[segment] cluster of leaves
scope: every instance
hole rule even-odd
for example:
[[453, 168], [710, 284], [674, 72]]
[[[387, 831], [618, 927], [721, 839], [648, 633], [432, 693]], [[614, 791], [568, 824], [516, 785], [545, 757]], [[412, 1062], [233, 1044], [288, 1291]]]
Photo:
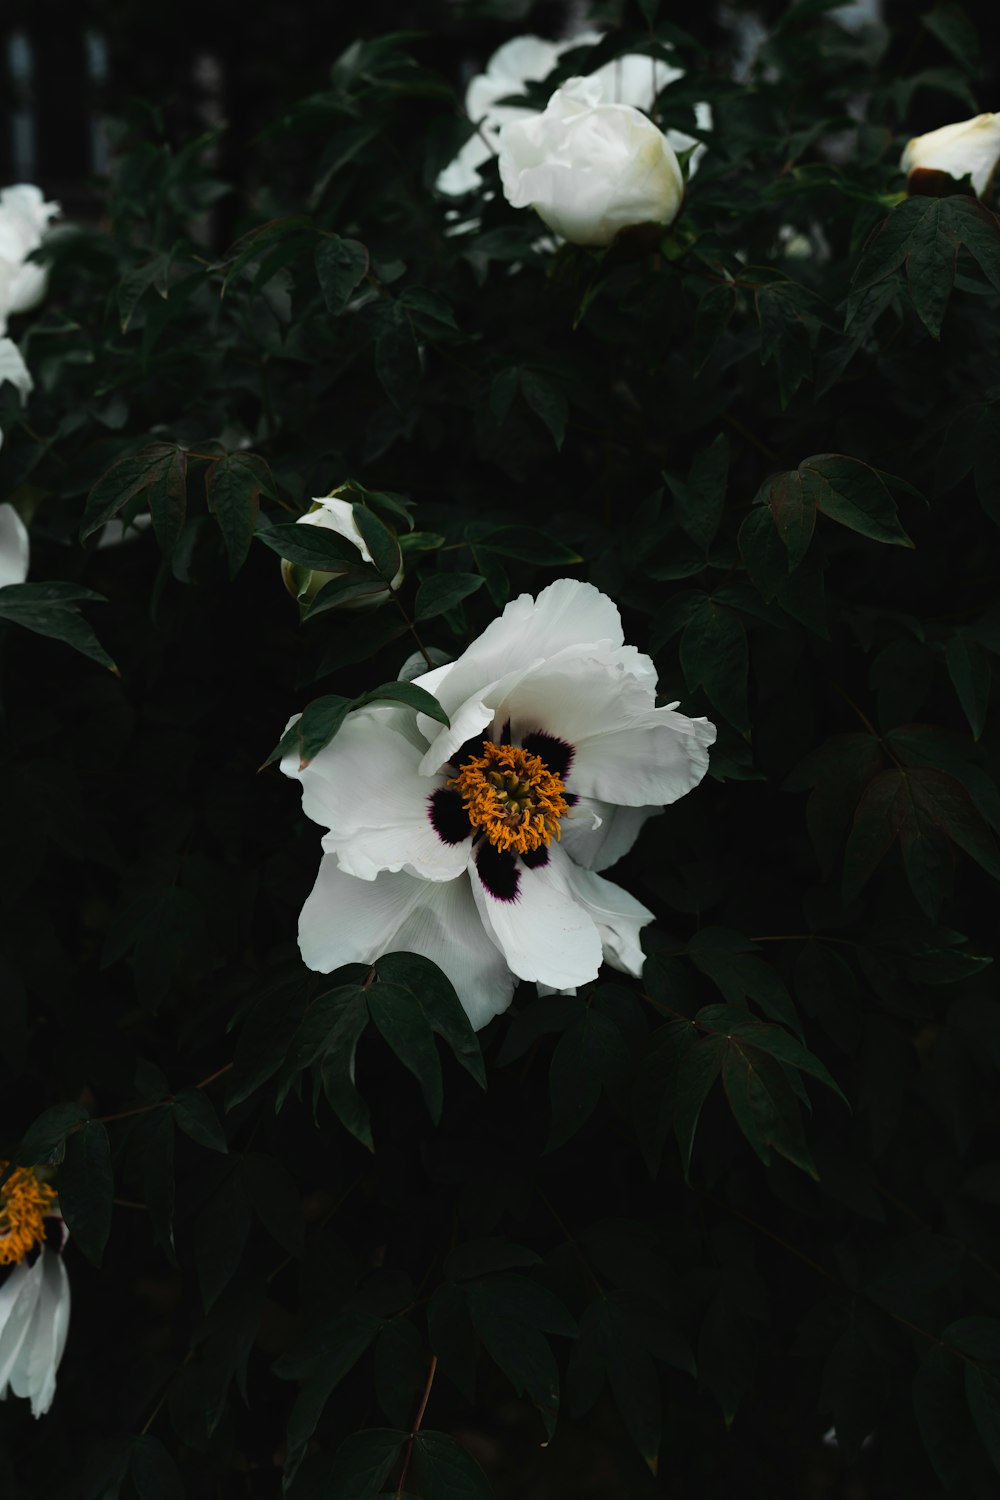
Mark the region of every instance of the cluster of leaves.
[[[970, 195], [905, 199], [896, 165], [906, 135], [986, 104], [972, 9], [946, 3], [900, 16], [898, 29], [843, 30], [828, 0], [782, 8], [742, 83], [708, 17], [677, 25], [648, 1], [606, 8], [607, 37], [564, 72], [641, 48], [686, 68], [656, 103], [657, 119], [695, 134], [694, 103], [710, 100], [714, 123], [680, 218], [655, 247], [554, 248], [501, 197], [493, 163], [469, 199], [443, 203], [432, 184], [472, 128], [427, 35], [361, 39], [333, 63], [328, 82], [242, 149], [253, 163], [235, 244], [216, 245], [215, 139], [173, 143], [146, 111], [121, 126], [105, 224], [54, 239], [51, 295], [17, 334], [37, 384], [26, 411], [0, 387], [1, 491], [31, 521], [32, 581], [0, 594], [4, 638], [0, 942], [5, 1117], [0, 1157], [53, 1170], [69, 1229], [74, 1321], [52, 1414], [37, 1426], [16, 1401], [1, 1408], [0, 1489], [13, 1500], [201, 1500], [210, 1496], [637, 1499], [662, 1493], [993, 1496], [1000, 1467], [1000, 1160], [996, 1106], [1000, 1018], [992, 967], [1000, 862], [996, 568], [1000, 506], [1000, 221]], [[649, 825], [616, 876], [656, 912], [642, 982], [603, 979], [576, 997], [518, 992], [512, 1010], [476, 1037], [443, 975], [407, 953], [321, 977], [302, 968], [293, 935], [318, 860], [318, 837], [271, 761], [315, 756], [359, 704], [387, 699], [442, 713], [399, 669], [456, 655], [514, 594], [566, 573], [588, 577], [622, 606], [628, 639], [654, 654], [664, 697], [719, 723], [707, 783]], [[371, 562], [335, 533], [294, 522], [333, 488], [350, 502]], [[524, 3], [513, 26], [466, 6], [469, 53], [535, 24]], [[284, 573], [329, 580], [290, 598]]]

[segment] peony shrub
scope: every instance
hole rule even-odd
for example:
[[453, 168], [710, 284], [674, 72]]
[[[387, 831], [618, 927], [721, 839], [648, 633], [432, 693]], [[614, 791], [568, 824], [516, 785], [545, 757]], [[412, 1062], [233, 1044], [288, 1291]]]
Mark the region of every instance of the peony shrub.
[[0, 688], [4, 798], [0, 829], [0, 1491], [6, 1500], [642, 1500], [658, 1496], [995, 1496], [998, 1482], [997, 983], [1000, 786], [996, 705], [1000, 287], [995, 88], [984, 7], [792, 8], [740, 29], [638, 0], [557, 33], [551, 7], [442, 4], [420, 33], [357, 16], [358, 40], [338, 58], [304, 57], [267, 130], [195, 139], [174, 132], [171, 111], [136, 109], [113, 127], [113, 167], [92, 222], [52, 220], [51, 184], [13, 184], [0, 193]]

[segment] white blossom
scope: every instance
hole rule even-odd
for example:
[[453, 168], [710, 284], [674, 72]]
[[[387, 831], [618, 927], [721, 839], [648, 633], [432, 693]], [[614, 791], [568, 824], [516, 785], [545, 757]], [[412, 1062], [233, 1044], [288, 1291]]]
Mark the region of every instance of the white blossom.
[[440, 701], [450, 718], [450, 728], [407, 707], [372, 705], [350, 714], [336, 738], [304, 767], [295, 753], [283, 757], [282, 771], [301, 782], [304, 812], [326, 830], [318, 877], [300, 915], [299, 944], [306, 965], [322, 973], [398, 950], [421, 954], [438, 964], [451, 980], [474, 1026], [480, 1027], [508, 1006], [518, 978], [565, 991], [596, 979], [601, 962], [638, 976], [644, 963], [639, 934], [652, 915], [637, 899], [599, 873], [625, 855], [647, 819], [694, 788], [705, 774], [715, 726], [655, 704], [656, 674], [651, 660], [626, 644], [614, 603], [590, 584], [562, 578], [535, 597], [521, 595], [457, 660], [433, 668], [415, 680]]
[[[557, 43], [531, 35], [511, 39], [492, 55], [483, 73], [473, 76], [466, 90], [465, 112], [477, 128], [450, 164], [439, 174], [436, 185], [442, 194], [461, 195], [480, 187], [479, 168], [498, 152], [502, 126], [537, 113], [526, 104], [497, 102], [523, 94], [527, 84], [545, 82], [568, 50], [598, 44], [603, 38], [601, 32], [587, 32]], [[586, 76], [599, 84], [602, 102], [624, 104], [649, 112], [661, 90], [684, 77], [684, 70], [642, 54], [628, 54], [610, 61]], [[676, 153], [695, 147], [689, 160], [689, 172], [694, 173], [705, 147], [684, 131], [667, 129], [666, 137]], [[695, 116], [698, 129], [711, 130], [713, 113], [707, 101], [695, 104]]]
[[50, 221], [60, 210], [56, 202], [46, 202], [40, 188], [31, 184], [18, 184], [0, 190], [0, 335], [6, 331], [8, 316], [32, 309], [41, 301], [47, 287], [48, 271], [46, 267], [27, 260], [28, 256], [41, 245]]
[[0, 1278], [0, 1333], [0, 1400], [9, 1393], [30, 1400], [33, 1416], [40, 1417], [50, 1409], [55, 1393], [57, 1373], [66, 1343], [70, 1312], [70, 1288], [62, 1253], [67, 1235], [51, 1188], [40, 1182], [32, 1168], [16, 1168], [0, 1191]]
[[0, 505], [0, 588], [10, 585], [25, 583], [28, 574], [30, 551], [29, 536], [26, 526], [14, 506], [9, 501]]
[[912, 188], [914, 174], [927, 171], [944, 173], [956, 179], [971, 176], [973, 189], [980, 198], [989, 190], [1000, 155], [1000, 113], [983, 113], [971, 119], [944, 126], [908, 141], [899, 166], [906, 173]]
[[[298, 524], [314, 526], [335, 532], [357, 548], [360, 561], [371, 564], [373, 559], [356, 523], [351, 502], [339, 498], [337, 490], [332, 495], [314, 499], [309, 511], [298, 518]], [[334, 566], [328, 570], [309, 569], [284, 561], [281, 566], [287, 588], [303, 603], [313, 598], [325, 584], [343, 573]], [[344, 608], [356, 608], [383, 603], [390, 595], [390, 589], [379, 588], [361, 598], [345, 602]], [[403, 579], [404, 571], [401, 565], [391, 583], [392, 590], [397, 588]]]
[[501, 133], [499, 166], [504, 195], [515, 208], [533, 207], [547, 227], [573, 243], [606, 247], [623, 228], [650, 223], [667, 225], [677, 216], [684, 197], [684, 183], [677, 157], [663, 133], [640, 111], [628, 105], [603, 103], [600, 85], [589, 79], [572, 79], [554, 93], [544, 113], [505, 125]]

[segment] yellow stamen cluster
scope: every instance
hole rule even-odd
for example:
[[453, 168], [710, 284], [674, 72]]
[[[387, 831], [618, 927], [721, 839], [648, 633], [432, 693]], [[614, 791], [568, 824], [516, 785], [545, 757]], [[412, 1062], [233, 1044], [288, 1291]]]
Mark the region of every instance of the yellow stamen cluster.
[[[35, 1245], [42, 1244], [45, 1238], [44, 1216], [51, 1208], [57, 1197], [55, 1189], [40, 1180], [32, 1168], [17, 1168], [0, 1190], [0, 1266], [18, 1264]], [[6, 1169], [7, 1163], [0, 1160], [0, 1172]]]
[[564, 784], [538, 756], [517, 746], [485, 742], [482, 754], [465, 762], [450, 784], [461, 794], [466, 813], [474, 827], [481, 828], [489, 841], [500, 851], [530, 852], [549, 844], [552, 837], [560, 838], [559, 820], [569, 809], [563, 796]]

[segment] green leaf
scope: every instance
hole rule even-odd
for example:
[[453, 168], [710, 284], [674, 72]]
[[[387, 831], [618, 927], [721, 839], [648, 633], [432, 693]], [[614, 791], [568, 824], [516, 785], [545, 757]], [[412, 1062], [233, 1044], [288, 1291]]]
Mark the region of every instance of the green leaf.
[[327, 309], [332, 316], [337, 317], [345, 310], [352, 294], [368, 272], [369, 256], [365, 246], [355, 240], [331, 235], [324, 235], [317, 245], [315, 252], [315, 268]]
[[798, 467], [804, 499], [829, 518], [860, 534], [880, 542], [912, 548], [913, 543], [901, 526], [891, 495], [877, 472], [861, 461], [839, 454], [819, 454], [803, 460]]
[[818, 1175], [804, 1139], [798, 1104], [787, 1078], [778, 1062], [761, 1051], [734, 1039], [729, 1045], [723, 1066], [723, 1083], [734, 1119], [765, 1166], [769, 1165], [771, 1148], [816, 1179]]
[[210, 464], [205, 477], [207, 503], [219, 526], [227, 553], [230, 579], [238, 573], [247, 556], [255, 531], [261, 493], [271, 493], [273, 488], [268, 469], [263, 460], [254, 454], [232, 453]]
[[481, 575], [465, 573], [437, 573], [430, 576], [421, 583], [417, 593], [414, 608], [414, 619], [419, 622], [443, 614], [478, 590], [485, 581]]
[[317, 525], [291, 522], [257, 527], [255, 539], [262, 542], [281, 557], [303, 567], [334, 573], [341, 573], [345, 567], [372, 571], [368, 565], [363, 563], [359, 547], [349, 540], [328, 528]]
[[388, 587], [392, 587], [402, 561], [398, 537], [373, 510], [361, 502], [355, 502], [352, 507], [355, 522], [367, 547], [376, 571], [381, 575]]
[[240, 1166], [249, 1199], [260, 1221], [277, 1242], [293, 1257], [298, 1258], [302, 1256], [304, 1235], [304, 1220], [299, 1192], [288, 1171], [276, 1157], [253, 1151], [243, 1156]]
[[528, 405], [549, 431], [557, 450], [562, 448], [568, 414], [568, 401], [564, 390], [553, 377], [537, 371], [521, 370], [521, 390]]
[[479, 1336], [493, 1360], [512, 1383], [517, 1394], [527, 1394], [538, 1410], [550, 1436], [554, 1430], [559, 1401], [559, 1377], [554, 1355], [542, 1332], [557, 1332], [572, 1337], [576, 1331], [574, 1322], [551, 1293], [521, 1277], [493, 1276], [468, 1284], [466, 1291], [471, 1318]]
[[367, 1431], [351, 1434], [339, 1447], [324, 1490], [327, 1496], [341, 1495], [350, 1496], [352, 1500], [377, 1500], [402, 1451], [408, 1433], [386, 1429], [372, 1429]]
[[23, 1137], [15, 1157], [15, 1165], [28, 1166], [39, 1164], [56, 1165], [64, 1160], [66, 1139], [78, 1126], [89, 1119], [88, 1111], [82, 1106], [74, 1103], [61, 1103], [49, 1107], [33, 1122]]
[[582, 1128], [598, 1103], [603, 1086], [611, 1079], [624, 1076], [629, 1066], [629, 1054], [620, 1031], [614, 1023], [591, 1006], [583, 1008], [578, 1018], [560, 1037], [553, 1054], [549, 1075], [552, 1119], [546, 1151], [552, 1151], [570, 1139]]
[[157, 540], [162, 551], [168, 554], [172, 552], [182, 532], [187, 511], [186, 481], [187, 477], [187, 455], [179, 446], [158, 470], [148, 487], [148, 506]]
[[667, 482], [674, 499], [678, 524], [698, 547], [707, 549], [714, 539], [722, 517], [725, 501], [729, 459], [729, 444], [724, 434], [719, 434], [712, 443], [695, 457], [686, 480], [682, 481], [667, 476]]
[[175, 1188], [174, 1144], [175, 1122], [171, 1110], [164, 1108], [150, 1112], [134, 1122], [133, 1131], [141, 1165], [142, 1192], [156, 1240], [166, 1257], [176, 1267], [178, 1263], [174, 1239]]
[[326, 695], [311, 702], [296, 721], [285, 733], [263, 764], [267, 766], [287, 754], [297, 752], [300, 758], [300, 769], [304, 768], [337, 734], [354, 703], [337, 695]]
[[295, 1400], [287, 1425], [287, 1450], [284, 1479], [286, 1489], [304, 1456], [328, 1401], [336, 1388], [354, 1367], [376, 1337], [382, 1326], [381, 1320], [358, 1308], [348, 1307], [309, 1332], [305, 1343], [297, 1354], [282, 1356], [275, 1364], [275, 1373], [286, 1378], [296, 1378], [301, 1374], [307, 1376]]
[[383, 955], [377, 960], [378, 978], [408, 989], [420, 1005], [433, 1032], [447, 1043], [459, 1063], [482, 1088], [486, 1089], [486, 1074], [479, 1040], [450, 980], [431, 960], [416, 954], [400, 952]]
[[158, 503], [162, 511], [168, 497], [176, 498], [175, 490], [178, 452], [183, 460], [184, 455], [174, 443], [153, 442], [119, 459], [100, 476], [90, 491], [80, 529], [80, 536], [83, 541], [100, 529], [131, 500], [144, 491], [149, 495], [154, 485], [166, 486], [160, 492]]
[[213, 1104], [204, 1091], [196, 1088], [185, 1088], [176, 1094], [172, 1107], [177, 1126], [198, 1143], [216, 1152], [226, 1153], [228, 1148], [225, 1134]]
[[704, 1104], [729, 1052], [728, 1040], [723, 1036], [709, 1036], [694, 1043], [680, 1059], [674, 1079], [673, 1096], [673, 1122], [686, 1181], [689, 1176], [696, 1127]]
[[443, 1103], [441, 1068], [430, 1025], [419, 1003], [408, 989], [380, 978], [368, 993], [368, 1004], [371, 1018], [398, 1059], [414, 1076], [420, 1085], [429, 1112], [435, 1124], [440, 1120]]
[[973, 78], [978, 77], [982, 67], [982, 48], [976, 29], [961, 5], [945, 0], [938, 0], [937, 5], [920, 15], [920, 22], [951, 54]]
[[196, 1218], [194, 1229], [195, 1259], [203, 1303], [207, 1311], [211, 1308], [239, 1269], [251, 1227], [251, 1207], [243, 1174], [236, 1161], [227, 1161], [225, 1173], [215, 1190]]
[[75, 601], [78, 596], [87, 599], [101, 599], [88, 590], [79, 590], [70, 585], [55, 583], [24, 583], [7, 585], [0, 589], [0, 620], [7, 620], [37, 634], [62, 641], [117, 675], [118, 669], [112, 659], [100, 644], [91, 627], [82, 616]]
[[993, 1364], [1000, 1363], [1000, 1319], [986, 1315], [960, 1318], [947, 1326], [942, 1335], [943, 1342], [975, 1360]]
[[413, 1456], [413, 1472], [421, 1495], [430, 1500], [493, 1500], [493, 1491], [478, 1464], [454, 1439], [442, 1433], [422, 1431], [415, 1438]]
[[728, 1037], [745, 1039], [747, 1043], [825, 1084], [847, 1105], [847, 1099], [824, 1065], [800, 1042], [778, 1026], [758, 1022], [748, 1015], [742, 1020], [733, 1020], [731, 1007], [705, 1007], [696, 1017], [697, 1024], [706, 1028], [723, 1030]]
[[988, 655], [969, 630], [955, 630], [947, 644], [946, 661], [948, 671], [975, 740], [980, 740], [985, 725], [991, 685], [991, 669]]
[[389, 399], [399, 412], [409, 416], [415, 403], [421, 380], [421, 360], [412, 324], [404, 307], [398, 301], [387, 308], [379, 308], [378, 330], [375, 342], [375, 368], [378, 379]]
[[473, 1279], [498, 1271], [529, 1267], [541, 1263], [541, 1258], [533, 1251], [500, 1239], [488, 1238], [458, 1244], [446, 1257], [443, 1268], [446, 1276], [455, 1281]]
[[518, 525], [492, 526], [474, 523], [466, 527], [465, 536], [479, 550], [483, 549], [501, 556], [513, 558], [540, 566], [567, 566], [582, 561], [580, 554], [566, 544], [535, 528]]
[[965, 1366], [965, 1391], [967, 1403], [977, 1432], [995, 1469], [1000, 1473], [1000, 1380], [995, 1374], [972, 1362], [967, 1362]]
[[358, 1042], [368, 1023], [369, 1013], [365, 996], [359, 992], [346, 1008], [338, 1024], [334, 1043], [322, 1058], [321, 1073], [325, 1096], [343, 1126], [368, 1150], [374, 1150], [369, 1111], [354, 1082], [354, 1067]]
[[943, 1347], [935, 1346], [925, 1355], [916, 1372], [913, 1382], [913, 1400], [920, 1436], [937, 1477], [946, 1488], [951, 1489], [969, 1442], [968, 1421], [963, 1390], [963, 1362]]
[[104, 1125], [95, 1120], [89, 1120], [78, 1129], [71, 1132], [66, 1139], [65, 1154], [58, 1181], [60, 1209], [75, 1243], [95, 1266], [100, 1266], [111, 1223], [114, 1192], [114, 1184], [108, 1135]]
[[791, 572], [798, 568], [804, 560], [814, 532], [816, 512], [815, 496], [809, 492], [800, 468], [773, 476], [763, 485], [760, 495], [770, 510], [775, 529], [787, 552], [787, 571]]
[[706, 594], [698, 599], [683, 632], [680, 643], [680, 661], [688, 688], [692, 691], [701, 686], [712, 703], [737, 730], [747, 731], [749, 727], [747, 702], [748, 654], [746, 631], [740, 618], [731, 610], [717, 604]]
[[130, 1476], [139, 1500], [184, 1500], [185, 1491], [179, 1470], [173, 1458], [160, 1440], [149, 1432], [137, 1438], [131, 1452], [130, 1465]]
[[357, 708], [369, 703], [387, 701], [399, 703], [411, 708], [445, 726], [450, 727], [449, 716], [435, 697], [425, 689], [414, 683], [394, 681], [379, 686], [359, 696], [351, 706]]
[[157, 255], [150, 261], [125, 273], [119, 282], [117, 290], [117, 302], [122, 335], [126, 333], [134, 310], [147, 290], [154, 285], [160, 296], [165, 298], [167, 294], [166, 276], [170, 266], [170, 255]]

